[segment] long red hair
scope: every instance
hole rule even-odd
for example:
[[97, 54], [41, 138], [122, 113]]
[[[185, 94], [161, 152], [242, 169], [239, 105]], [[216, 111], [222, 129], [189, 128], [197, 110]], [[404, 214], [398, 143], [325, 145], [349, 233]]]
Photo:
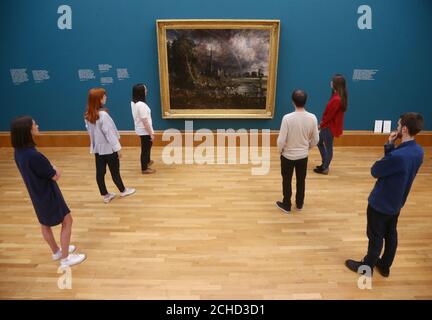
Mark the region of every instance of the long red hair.
[[[101, 102], [103, 98], [106, 93], [105, 89], [101, 88], [93, 88], [89, 90], [88, 96], [87, 109], [84, 115], [85, 119], [91, 123], [95, 123], [99, 118], [99, 111], [100, 111], [102, 107], [102, 102]], [[104, 108], [101, 110], [107, 111], [109, 110], [105, 108]]]

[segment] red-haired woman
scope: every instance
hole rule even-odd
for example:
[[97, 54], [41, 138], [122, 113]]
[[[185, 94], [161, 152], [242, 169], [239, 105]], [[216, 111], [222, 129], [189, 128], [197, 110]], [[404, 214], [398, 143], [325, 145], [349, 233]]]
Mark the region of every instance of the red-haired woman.
[[120, 137], [119, 133], [114, 122], [108, 113], [108, 109], [104, 107], [107, 99], [105, 89], [101, 88], [94, 88], [89, 90], [88, 97], [87, 110], [84, 115], [85, 119], [85, 124], [89, 134], [91, 143], [89, 152], [95, 154], [96, 170], [96, 178], [99, 190], [105, 203], [109, 203], [117, 194], [108, 192], [105, 183], [106, 166], [108, 165], [113, 180], [120, 192], [120, 197], [124, 197], [134, 193], [136, 189], [130, 188], [126, 188], [123, 183], [120, 174], [120, 170], [121, 146], [119, 141]]
[[318, 145], [322, 160], [322, 164], [314, 169], [314, 172], [321, 174], [328, 174], [329, 170], [329, 166], [333, 157], [333, 143], [334, 137], [338, 137], [342, 135], [343, 131], [344, 114], [347, 110], [348, 101], [348, 97], [345, 78], [339, 74], [333, 76], [331, 83], [332, 94], [323, 114], [320, 124], [320, 138]]

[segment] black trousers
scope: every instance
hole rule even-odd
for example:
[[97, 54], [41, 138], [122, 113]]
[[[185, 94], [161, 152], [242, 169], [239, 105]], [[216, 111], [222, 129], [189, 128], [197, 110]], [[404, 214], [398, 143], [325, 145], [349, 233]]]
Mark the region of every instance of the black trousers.
[[384, 268], [390, 268], [393, 262], [396, 253], [398, 241], [397, 228], [397, 224], [399, 215], [389, 215], [378, 212], [368, 204], [367, 213], [367, 234], [369, 241], [367, 255], [363, 258], [363, 263], [371, 267], [371, 269], [375, 266], [380, 256], [383, 247], [384, 239], [385, 241], [385, 245], [384, 252], [381, 258], [380, 266]]
[[148, 166], [149, 161], [150, 162], [151, 155], [152, 141], [150, 135], [142, 135], [141, 137], [140, 135], [141, 143], [141, 158], [140, 156], [141, 163], [141, 167], [142, 171], [143, 171], [147, 170]]
[[119, 190], [120, 192], [124, 192], [125, 188], [120, 175], [120, 163], [117, 152], [111, 154], [103, 155], [95, 154], [96, 170], [96, 178], [100, 193], [103, 196], [108, 193], [105, 183], [106, 166], [108, 165], [113, 181]]
[[298, 207], [302, 207], [304, 203], [305, 191], [305, 183], [307, 168], [308, 157], [303, 159], [295, 160], [290, 160], [281, 155], [281, 169], [283, 192], [283, 204], [286, 206], [291, 207], [292, 186], [292, 178], [294, 169], [295, 169], [296, 179], [296, 204]]

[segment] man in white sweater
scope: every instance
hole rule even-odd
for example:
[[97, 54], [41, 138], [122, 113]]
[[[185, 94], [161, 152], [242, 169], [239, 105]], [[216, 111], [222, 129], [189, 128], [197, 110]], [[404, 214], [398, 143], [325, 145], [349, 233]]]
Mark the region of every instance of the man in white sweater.
[[310, 149], [317, 144], [319, 140], [319, 136], [317, 119], [315, 115], [306, 111], [305, 106], [307, 99], [307, 94], [302, 90], [295, 90], [292, 94], [292, 101], [295, 108], [295, 111], [285, 115], [282, 120], [281, 126], [277, 142], [278, 149], [281, 154], [281, 172], [283, 180], [283, 201], [276, 201], [277, 207], [286, 213], [290, 213], [291, 209], [291, 203], [292, 189], [291, 184], [294, 168], [296, 175], [296, 207], [299, 211], [303, 208], [305, 193], [305, 181], [307, 169], [308, 155]]

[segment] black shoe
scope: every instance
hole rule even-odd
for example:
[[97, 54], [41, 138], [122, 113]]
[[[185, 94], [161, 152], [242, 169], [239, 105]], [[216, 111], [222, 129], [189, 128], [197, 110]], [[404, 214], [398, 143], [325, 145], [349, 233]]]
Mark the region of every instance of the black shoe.
[[314, 172], [319, 174], [328, 175], [329, 169], [327, 169], [317, 168], [313, 169]]
[[[349, 259], [345, 261], [345, 266], [350, 270], [354, 272], [358, 273], [358, 271], [360, 267], [366, 265], [361, 261], [357, 261]], [[371, 275], [373, 274], [373, 270], [371, 270]], [[364, 275], [364, 272], [363, 273]]]
[[277, 201], [276, 204], [277, 207], [282, 211], [289, 214], [290, 212], [291, 214], [291, 207], [285, 206], [282, 201]]
[[303, 209], [303, 205], [296, 205], [296, 209], [299, 211], [301, 211]]
[[314, 167], [317, 169], [322, 170], [323, 165], [321, 163], [321, 165]]
[[375, 266], [380, 274], [384, 277], [389, 277], [390, 273], [390, 268], [382, 266], [382, 261], [383, 260], [379, 259]]

